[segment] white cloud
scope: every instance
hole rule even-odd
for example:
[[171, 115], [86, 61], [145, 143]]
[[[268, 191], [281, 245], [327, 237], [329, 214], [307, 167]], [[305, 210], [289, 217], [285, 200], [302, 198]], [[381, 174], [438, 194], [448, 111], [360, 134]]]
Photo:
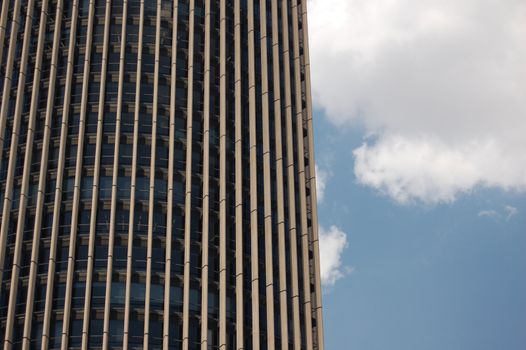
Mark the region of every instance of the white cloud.
[[317, 164], [315, 165], [316, 179], [316, 189], [317, 199], [320, 204], [323, 201], [325, 193], [325, 189], [328, 181], [330, 177], [330, 173], [324, 170], [319, 168]]
[[320, 258], [320, 270], [322, 286], [332, 286], [340, 279], [348, 273], [352, 271], [352, 269], [342, 266], [342, 255], [344, 250], [348, 245], [346, 233], [334, 225], [326, 229], [320, 225], [319, 230]]
[[505, 205], [503, 208], [502, 212], [493, 209], [483, 210], [479, 211], [478, 216], [481, 217], [493, 218], [495, 219], [508, 221], [514, 216], [518, 214], [518, 210], [517, 208], [510, 205]]
[[359, 181], [380, 190], [402, 203], [416, 199], [431, 203], [450, 202], [479, 186], [502, 188], [508, 190], [526, 190], [526, 109], [526, 40], [526, 2], [519, 0], [496, 1], [458, 0], [311, 0], [309, 10], [314, 101], [336, 125], [363, 124], [372, 138], [354, 152], [356, 162], [355, 171]]
[[518, 149], [516, 153], [510, 154], [502, 149], [503, 145], [496, 141], [472, 141], [457, 145], [449, 145], [440, 140], [384, 135], [373, 145], [365, 144], [354, 150], [355, 162], [355, 174], [360, 182], [378, 189], [404, 204], [414, 198], [430, 203], [454, 201], [459, 194], [468, 192], [478, 186], [496, 187], [521, 190], [526, 189], [526, 154]]
[[514, 216], [518, 214], [518, 209], [512, 206], [506, 205], [508, 206], [505, 206], [506, 217], [506, 221], [508, 221]]
[[497, 217], [500, 215], [494, 210], [480, 210], [478, 214], [479, 217]]

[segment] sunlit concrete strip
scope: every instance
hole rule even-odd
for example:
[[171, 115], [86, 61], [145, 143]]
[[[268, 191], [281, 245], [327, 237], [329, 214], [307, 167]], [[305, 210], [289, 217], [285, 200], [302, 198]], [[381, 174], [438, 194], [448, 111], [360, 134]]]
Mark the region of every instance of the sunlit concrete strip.
[[226, 236], [226, 211], [227, 207], [226, 198], [226, 124], [227, 113], [226, 78], [226, 21], [226, 1], [221, 1], [220, 4], [220, 68], [219, 72], [220, 88], [220, 102], [219, 149], [220, 156], [219, 173], [219, 246], [220, 253], [219, 262], [219, 350], [226, 350], [227, 346], [226, 295], [226, 281], [227, 277], [226, 248], [227, 243]]
[[0, 16], [0, 62], [2, 62], [4, 49], [4, 44], [6, 31], [7, 27], [7, 23], [9, 8], [10, 1], [3, 1]]
[[309, 54], [308, 27], [307, 2], [302, 0], [302, 11], [303, 50], [305, 74], [305, 91], [307, 106], [308, 147], [309, 153], [309, 176], [308, 180], [310, 185], [311, 217], [312, 242], [314, 257], [314, 280], [316, 300], [315, 307], [317, 339], [317, 350], [324, 350], [324, 337], [322, 307], [322, 296], [320, 271], [319, 248], [318, 223], [317, 210], [316, 180], [315, 169], [313, 131], [312, 115], [313, 111], [312, 107], [311, 86], [310, 58]]
[[[0, 229], [0, 296], [3, 291], [2, 285], [4, 272], [4, 266], [7, 250], [7, 237], [9, 229], [9, 223], [11, 211], [14, 180], [14, 172], [16, 165], [16, 155], [18, 140], [18, 132], [20, 121], [20, 116], [16, 117], [16, 110], [13, 120], [13, 127], [10, 147], [5, 189], [4, 196], [4, 201], [2, 209], [2, 217]], [[4, 143], [4, 135], [6, 132], [6, 121], [8, 117], [13, 67], [17, 43], [19, 21], [20, 1], [15, 1], [15, 10], [13, 18], [9, 48], [6, 67], [6, 73], [4, 81], [4, 90], [2, 98], [2, 104], [0, 108], [0, 171], [4, 151], [3, 147]], [[25, 17], [26, 23], [30, 24], [25, 26], [24, 39], [22, 55], [26, 54], [27, 61], [27, 45], [30, 43], [28, 37], [31, 30], [32, 14], [34, 1], [31, 1], [31, 6], [28, 6], [27, 13]], [[23, 94], [18, 93], [14, 104], [19, 104]], [[25, 80], [25, 73], [20, 72], [21, 80]], [[20, 69], [26, 69], [24, 64]], [[22, 85], [22, 91], [25, 86]], [[19, 116], [21, 111], [18, 111]], [[20, 89], [20, 83], [18, 87]]]
[[288, 318], [287, 299], [288, 295], [287, 284], [286, 258], [285, 229], [284, 197], [283, 156], [282, 127], [282, 115], [281, 111], [282, 107], [281, 95], [280, 68], [280, 35], [278, 11], [278, 0], [272, 0], [272, 39], [273, 61], [273, 89], [274, 103], [276, 166], [277, 218], [279, 257], [279, 287], [280, 309], [280, 320], [281, 350], [289, 349], [288, 326]]
[[202, 227], [201, 258], [201, 350], [209, 350], [208, 329], [208, 300], [209, 250], [209, 207], [210, 195], [209, 191], [210, 175], [210, 113], [210, 47], [211, 23], [210, 0], [205, 0], [205, 23], [204, 62], [204, 79], [203, 114], [204, 123], [203, 128], [203, 171], [202, 176], [203, 180], [202, 199]]
[[[7, 319], [6, 321], [4, 341], [4, 349], [11, 349], [13, 342], [13, 330], [15, 322], [15, 318], [17, 299], [23, 299], [18, 294], [19, 278], [21, 266], [22, 254], [22, 247], [24, 236], [29, 185], [35, 127], [36, 111], [38, 104], [42, 59], [45, 35], [48, 1], [44, 0], [41, 8], [33, 79], [33, 83], [31, 93], [31, 100], [27, 133], [25, 147], [25, 152], [22, 179], [22, 183], [20, 194], [13, 260], [8, 303]], [[21, 63], [21, 75], [24, 70], [23, 76], [19, 76], [19, 83], [17, 101], [15, 109], [15, 116], [22, 113], [24, 97], [20, 95], [24, 92], [24, 88], [21, 89], [21, 84], [25, 85], [27, 64], [28, 49], [26, 46]], [[26, 26], [30, 29], [32, 25], [31, 21], [26, 21]], [[24, 45], [28, 45], [24, 40]], [[10, 154], [10, 157], [15, 157]]]
[[146, 272], [145, 291], [144, 320], [144, 332], [143, 347], [145, 350], [149, 348], [150, 330], [150, 317], [152, 260], [153, 240], [155, 189], [155, 177], [157, 134], [158, 112], [159, 71], [160, 42], [161, 10], [161, 0], [157, 0], [156, 13], [156, 19], [154, 69], [153, 100], [151, 143], [150, 168], [149, 181], [148, 221], [147, 238]]
[[266, 303], [267, 350], [275, 350], [275, 339], [274, 324], [275, 320], [274, 309], [274, 278], [272, 233], [272, 227], [271, 164], [270, 148], [269, 103], [268, 69], [267, 26], [267, 14], [266, 1], [260, 1], [259, 13], [260, 17], [260, 38], [259, 38], [261, 50], [260, 58], [261, 64], [261, 96], [262, 114], [263, 154], [263, 171], [264, 193], [264, 224], [265, 246], [265, 279]]
[[258, 190], [257, 181], [258, 176], [257, 157], [256, 103], [255, 51], [254, 16], [254, 0], [248, 0], [247, 6], [248, 22], [248, 71], [249, 115], [249, 164], [250, 186], [250, 229], [251, 235], [250, 244], [251, 252], [250, 256], [251, 266], [251, 276], [252, 342], [252, 349], [259, 350], [260, 346], [259, 304], [259, 272], [258, 229], [258, 203], [257, 194]]
[[303, 135], [304, 125], [302, 95], [301, 66], [298, 11], [297, 0], [292, 0], [291, 12], [292, 16], [293, 44], [294, 76], [295, 91], [294, 98], [295, 102], [296, 136], [297, 162], [298, 189], [300, 202], [299, 204], [301, 235], [301, 249], [302, 271], [301, 269], [303, 284], [302, 288], [303, 300], [303, 312], [305, 332], [304, 336], [305, 342], [305, 346], [308, 350], [313, 348], [312, 333], [312, 309], [311, 300], [309, 260], [309, 236], [307, 214], [306, 191], [305, 162], [304, 133]]
[[290, 69], [289, 32], [288, 12], [289, 2], [286, 0], [282, 0], [282, 32], [283, 42], [282, 47], [284, 80], [285, 88], [285, 108], [286, 142], [287, 158], [288, 204], [288, 213], [290, 250], [291, 272], [291, 288], [293, 336], [294, 350], [301, 350], [301, 344], [299, 299], [297, 241], [296, 214], [294, 170], [295, 172], [292, 120], [291, 74]]
[[97, 119], [96, 143], [94, 171], [92, 189], [92, 197], [90, 217], [86, 279], [82, 329], [81, 349], [86, 350], [88, 347], [88, 336], [91, 308], [94, 257], [95, 251], [95, 239], [97, 232], [97, 212], [99, 197], [100, 167], [102, 148], [103, 126], [105, 99], [105, 94], [107, 74], [108, 48], [111, 7], [111, 0], [106, 0], [105, 9], [103, 47], [101, 67], [101, 71]]
[[[13, 76], [13, 71], [14, 61], [16, 57], [18, 33], [20, 25], [19, 21], [20, 15], [21, 0], [15, 0], [12, 12], [11, 30], [9, 38], [9, 46], [5, 70], [4, 83], [0, 109], [0, 171], [4, 153], [4, 145], [6, 129], [6, 124], [9, 108], [9, 102], [11, 95], [11, 88]], [[3, 275], [3, 263], [5, 248], [5, 234], [3, 229], [0, 234], [0, 283]], [[2, 218], [6, 217], [3, 212]], [[4, 211], [5, 213], [5, 200], [4, 202]], [[5, 0], [4, 3], [9, 1]]]
[[125, 64], [126, 42], [126, 31], [128, 7], [128, 1], [124, 0], [122, 10], [122, 19], [120, 45], [119, 64], [119, 75], [117, 95], [117, 105], [115, 125], [115, 139], [112, 176], [112, 188], [111, 193], [110, 216], [108, 239], [108, 247], [105, 296], [104, 305], [103, 329], [102, 350], [108, 350], [111, 307], [111, 298], [113, 267], [113, 262], [116, 218], [118, 185], [120, 148], [121, 133], [122, 113], [122, 102]]
[[128, 232], [127, 260], [126, 275], [125, 300], [123, 339], [123, 350], [127, 350], [129, 345], [130, 302], [131, 294], [131, 287], [133, 256], [134, 223], [136, 189], [137, 167], [138, 149], [139, 127], [140, 102], [142, 67], [143, 36], [144, 30], [144, 11], [145, 1], [141, 0], [140, 5], [140, 11], [138, 41], [137, 63], [136, 72], [136, 85], [134, 109], [134, 123], [133, 136], [132, 165], [130, 197], [130, 206]]
[[172, 46], [171, 69], [170, 94], [169, 149], [167, 199], [167, 211], [165, 261], [164, 292], [163, 323], [163, 350], [169, 350], [170, 318], [170, 304], [171, 282], [172, 248], [173, 224], [173, 214], [174, 170], [175, 148], [175, 119], [176, 97], [177, 61], [177, 55], [178, 11], [178, 1], [173, 1], [173, 10]]
[[243, 187], [242, 136], [244, 128], [242, 124], [242, 80], [241, 39], [241, 7], [240, 0], [234, 0], [234, 40], [235, 52], [234, 56], [235, 68], [235, 138], [235, 204], [235, 259], [236, 269], [235, 267], [236, 282], [235, 286], [236, 290], [236, 350], [244, 349], [244, 322], [243, 285], [243, 200]]
[[185, 204], [184, 247], [183, 308], [183, 317], [182, 346], [183, 350], [189, 350], [189, 314], [190, 292], [191, 234], [191, 219], [192, 209], [191, 205], [192, 197], [192, 168], [193, 116], [194, 60], [194, 42], [195, 20], [195, 0], [189, 0], [189, 12], [188, 29], [189, 33], [188, 46], [188, 67], [187, 90], [187, 112], [186, 116], [187, 120], [186, 139], [186, 159], [185, 182]]
[[[42, 350], [47, 350], [50, 336], [49, 331], [50, 331], [51, 315], [53, 307], [53, 294], [55, 274], [58, 235], [59, 231], [60, 211], [62, 200], [62, 187], [64, 176], [65, 152], [67, 144], [68, 121], [70, 109], [72, 78], [74, 70], [74, 62], [77, 24], [78, 20], [78, 0], [74, 0], [72, 7], [71, 25], [68, 49], [68, 55], [64, 101], [62, 108], [62, 118], [58, 161], [57, 166], [56, 184], [54, 202], [53, 217], [51, 233], [51, 237], [48, 272], [46, 286], [46, 295], [44, 317], [42, 336]], [[53, 109], [48, 99], [48, 106], [46, 112], [46, 119], [48, 113], [53, 113]]]
[[[58, 54], [59, 50], [63, 7], [63, 0], [59, 0], [56, 7], [55, 25], [53, 30], [53, 42], [51, 58], [49, 81], [49, 87], [47, 91], [47, 101], [45, 114], [44, 131], [42, 151], [40, 162], [40, 166], [36, 204], [35, 216], [31, 252], [31, 256], [29, 277], [24, 320], [24, 324], [22, 344], [22, 350], [29, 350], [31, 339], [32, 320], [34, 319], [33, 310], [35, 298], [35, 287], [37, 275], [41, 230], [42, 224], [43, 208], [45, 196], [48, 165], [49, 146], [51, 133], [52, 112], [54, 104]], [[36, 109], [37, 105], [31, 102], [30, 118], [33, 118], [33, 113], [36, 113]], [[38, 100], [38, 95], [34, 100], [32, 95], [32, 101]]]
[[[85, 137], [85, 133], [88, 103], [88, 87], [91, 64], [91, 57], [93, 38], [93, 28], [95, 5], [95, 0], [90, 0], [89, 5], [87, 31], [84, 61], [82, 87], [78, 141], [72, 207], [72, 213], [71, 230], [69, 242], [68, 263], [66, 279], [66, 285], [64, 305], [64, 312], [62, 330], [61, 350], [67, 350], [68, 348], [73, 286], [75, 263], [76, 243], [78, 228], [81, 184], [83, 165], [83, 156]], [[90, 218], [90, 227], [92, 224], [94, 218]], [[88, 281], [86, 281], [86, 290], [88, 290]]]

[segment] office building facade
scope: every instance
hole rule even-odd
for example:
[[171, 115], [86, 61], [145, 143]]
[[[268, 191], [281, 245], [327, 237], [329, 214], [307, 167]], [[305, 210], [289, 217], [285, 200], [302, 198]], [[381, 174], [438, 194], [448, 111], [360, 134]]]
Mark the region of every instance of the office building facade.
[[323, 335], [308, 44], [306, 0], [2, 0], [0, 18], [0, 210], [0, 339], [5, 349], [323, 349]]

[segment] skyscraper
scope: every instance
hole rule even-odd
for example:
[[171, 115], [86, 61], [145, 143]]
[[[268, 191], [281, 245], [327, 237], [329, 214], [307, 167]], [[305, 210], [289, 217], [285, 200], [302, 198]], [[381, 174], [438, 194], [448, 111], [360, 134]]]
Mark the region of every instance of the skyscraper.
[[310, 88], [306, 0], [119, 0], [2, 0], [0, 19], [1, 104], [0, 111], [0, 336], [5, 349], [132, 348], [205, 349], [323, 349], [323, 339]]

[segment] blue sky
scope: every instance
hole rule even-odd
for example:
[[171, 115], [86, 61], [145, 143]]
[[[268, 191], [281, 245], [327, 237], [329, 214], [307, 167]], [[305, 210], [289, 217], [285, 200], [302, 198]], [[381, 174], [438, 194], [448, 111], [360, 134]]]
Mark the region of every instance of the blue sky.
[[[335, 225], [347, 234], [348, 247], [343, 250], [341, 270], [346, 274], [332, 286], [324, 288], [326, 348], [330, 350], [345, 349], [367, 350], [382, 349], [427, 349], [492, 350], [496, 349], [521, 350], [526, 348], [526, 253], [526, 196], [496, 190], [477, 189], [452, 204], [432, 205], [402, 205], [357, 182], [353, 169], [351, 148], [362, 143], [361, 130], [348, 130], [343, 132], [327, 121], [322, 112], [315, 113], [317, 160], [322, 164], [326, 158], [331, 165], [332, 174], [327, 183], [323, 202], [319, 204], [320, 225]], [[514, 206], [518, 213], [507, 220], [505, 206]], [[495, 216], [479, 216], [480, 211], [497, 211]], [[353, 268], [352, 272], [346, 273], [347, 268]]]
[[385, 349], [526, 350], [526, 184], [526, 67], [526, 25], [526, 3], [518, 0], [485, 1], [425, 0], [309, 0], [309, 22], [313, 85], [316, 157], [321, 196], [319, 207], [324, 295], [326, 349], [349, 349], [364, 350]]

